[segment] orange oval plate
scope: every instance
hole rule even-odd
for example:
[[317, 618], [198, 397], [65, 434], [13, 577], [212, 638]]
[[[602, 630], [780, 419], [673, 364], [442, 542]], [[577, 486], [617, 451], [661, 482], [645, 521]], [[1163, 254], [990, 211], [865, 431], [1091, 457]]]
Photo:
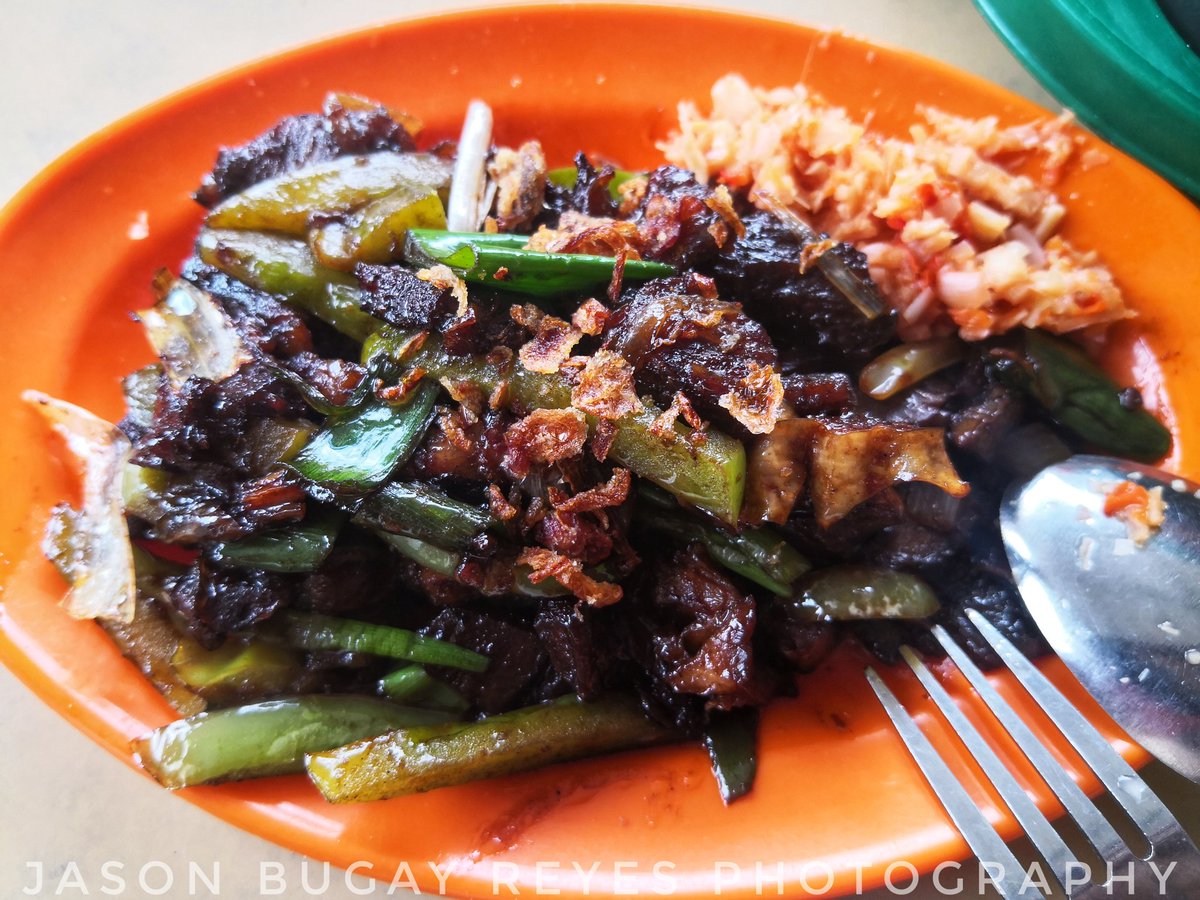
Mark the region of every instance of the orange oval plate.
[[[493, 104], [500, 143], [540, 137], [552, 164], [564, 164], [578, 148], [639, 168], [657, 163], [653, 142], [667, 133], [680, 98], [705, 99], [712, 81], [732, 70], [763, 86], [804, 81], [879, 129], [900, 133], [923, 102], [965, 115], [995, 114], [1006, 124], [1046, 113], [1000, 88], [913, 54], [784, 23], [710, 12], [589, 6], [492, 10], [408, 22], [342, 37], [250, 65], [170, 97], [86, 141], [39, 176], [0, 216], [0, 290], [6, 318], [0, 336], [0, 395], [8, 417], [0, 438], [0, 600], [0, 657], [45, 700], [130, 765], [129, 739], [174, 717], [165, 702], [92, 624], [69, 620], [56, 605], [64, 587], [37, 551], [48, 506], [73, 491], [38, 421], [16, 401], [20, 390], [34, 386], [114, 418], [120, 414], [119, 376], [151, 358], [127, 311], [147, 305], [154, 271], [184, 259], [202, 211], [188, 199], [219, 145], [247, 140], [286, 114], [317, 109], [327, 89], [358, 92], [411, 111], [427, 122], [426, 140], [455, 135], [466, 101], [478, 95]], [[801, 698], [773, 706], [765, 717], [758, 783], [752, 795], [727, 809], [721, 806], [701, 748], [684, 746], [594, 760], [515, 777], [363, 806], [327, 806], [301, 777], [184, 791], [182, 796], [231, 822], [303, 853], [342, 865], [367, 860], [378, 878], [412, 873], [426, 891], [440, 887], [427, 862], [438, 863], [452, 894], [492, 895], [495, 885], [559, 890], [566, 897], [659, 891], [740, 896], [828, 888], [827, 897], [880, 883], [887, 865], [901, 859], [923, 869], [967, 852], [863, 682], [864, 655], [846, 647], [803, 684]], [[1189, 310], [1200, 287], [1200, 213], [1164, 182], [1125, 156], [1088, 138], [1110, 156], [1106, 164], [1070, 172], [1059, 188], [1070, 207], [1067, 236], [1103, 253], [1141, 316], [1117, 335], [1108, 362], [1123, 377], [1133, 377], [1176, 432], [1172, 466], [1195, 477], [1200, 469], [1200, 319]], [[1142, 758], [1052, 660], [1046, 667], [1130, 759]], [[889, 678], [917, 709], [935, 741], [961, 759], [911, 680], [895, 672]], [[1016, 825], [965, 763], [961, 774], [1007, 836]], [[1045, 720], [1014, 699], [1085, 785], [1096, 787]], [[956, 680], [954, 687], [1003, 754], [1013, 750]], [[1053, 809], [1045, 788], [1023, 767], [1021, 776], [1046, 808]]]

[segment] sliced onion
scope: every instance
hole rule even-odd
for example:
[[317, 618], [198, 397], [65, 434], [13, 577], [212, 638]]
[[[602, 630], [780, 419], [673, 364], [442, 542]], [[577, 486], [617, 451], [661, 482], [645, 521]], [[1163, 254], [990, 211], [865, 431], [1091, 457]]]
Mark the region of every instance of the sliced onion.
[[130, 442], [118, 428], [82, 408], [36, 391], [26, 391], [21, 398], [36, 409], [65, 441], [69, 450], [83, 465], [82, 506], [77, 510], [61, 510], [67, 514], [52, 521], [55, 532], [47, 537], [61, 539], [64, 523], [72, 529], [69, 538], [72, 547], [71, 586], [62, 604], [71, 616], [82, 619], [99, 619], [128, 623], [133, 620], [136, 601], [136, 586], [132, 549], [122, 503], [122, 479], [132, 451]]
[[448, 231], [473, 232], [480, 229], [486, 210], [484, 199], [487, 188], [486, 159], [490, 149], [493, 119], [491, 108], [481, 100], [472, 100], [468, 106], [457, 148], [447, 209], [447, 227]]
[[869, 428], [851, 431], [827, 431], [816, 438], [811, 459], [811, 494], [817, 523], [824, 529], [838, 521], [861, 503], [897, 483], [922, 482], [932, 484], [955, 497], [965, 496], [970, 490], [969, 485], [960, 479], [946, 452], [944, 434], [941, 428], [901, 429], [891, 425], [879, 425]]
[[1029, 264], [1035, 267], [1040, 267], [1046, 264], [1045, 252], [1041, 241], [1031, 230], [1021, 223], [1016, 223], [1009, 228], [1007, 234], [1010, 240], [1018, 242], [1024, 246], [1028, 252], [1026, 258]]
[[[872, 282], [863, 280], [834, 253], [826, 252], [819, 255], [815, 261], [828, 281], [853, 304], [866, 319], [872, 320], [884, 313], [887, 308]], [[789, 208], [767, 193], [759, 191], [755, 195], [755, 200], [790, 229], [802, 246], [820, 243], [822, 239], [820, 235]]]
[[179, 386], [191, 376], [198, 376], [219, 382], [232, 375], [252, 358], [228, 316], [207, 292], [182, 279], [175, 279], [155, 306], [136, 314], [150, 343], [159, 356], [164, 370], [174, 385]]
[[742, 521], [749, 524], [773, 523], [785, 524], [806, 484], [809, 452], [813, 440], [822, 427], [817, 420], [809, 418], [786, 418], [778, 421], [772, 431], [756, 439], [747, 452], [747, 484], [742, 513]]
[[954, 336], [898, 345], [888, 350], [864, 367], [860, 375], [859, 386], [863, 392], [875, 399], [884, 400], [909, 387], [929, 376], [962, 360], [964, 351], [961, 342]]

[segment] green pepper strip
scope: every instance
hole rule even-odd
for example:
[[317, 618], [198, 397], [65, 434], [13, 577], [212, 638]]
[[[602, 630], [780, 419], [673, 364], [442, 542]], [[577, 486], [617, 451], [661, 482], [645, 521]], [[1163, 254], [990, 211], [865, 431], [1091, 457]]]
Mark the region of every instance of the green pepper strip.
[[390, 658], [450, 667], [478, 673], [487, 670], [489, 659], [478, 653], [445, 641], [427, 637], [406, 629], [315, 614], [289, 611], [278, 616], [284, 627], [287, 643], [310, 652], [328, 650], [363, 653]]
[[[307, 245], [290, 239], [247, 232], [209, 232], [202, 233], [196, 250], [204, 261], [257, 288], [282, 295], [294, 306], [311, 311], [343, 333], [365, 340], [363, 358], [368, 361], [381, 344], [402, 347], [411, 335], [389, 327], [358, 309], [358, 290], [346, 283], [344, 275], [315, 265]], [[644, 411], [619, 421], [608, 458], [659, 485], [686, 503], [696, 506], [733, 525], [738, 520], [745, 486], [745, 450], [740, 442], [713, 429], [707, 432], [703, 443], [690, 444], [686, 427], [676, 424], [677, 441], [665, 442], [650, 430], [660, 410], [648, 403]], [[561, 376], [536, 374], [519, 367], [509, 375], [480, 358], [450, 356], [432, 336], [413, 359], [404, 362], [424, 367], [431, 377], [473, 382], [488, 393], [507, 377], [510, 385], [510, 397], [525, 408], [564, 408], [571, 403], [571, 387]], [[325, 302], [334, 295], [342, 299], [336, 309]]]
[[393, 471], [407, 460], [421, 440], [431, 420], [438, 387], [428, 382], [421, 385], [402, 407], [370, 401], [347, 417], [341, 418], [321, 430], [297, 455], [291, 463], [292, 468], [310, 482], [315, 496], [326, 498], [362, 495], [378, 487], [386, 481]]
[[[478, 240], [474, 233], [442, 232], [424, 229], [411, 229], [407, 235], [403, 256], [408, 263], [420, 266], [447, 265], [465, 280], [502, 290], [537, 296], [584, 292], [606, 284], [612, 279], [615, 262], [614, 258], [595, 255], [548, 253], [519, 249]], [[629, 280], [642, 280], [675, 274], [672, 266], [661, 263], [638, 260], [625, 262], [623, 277]]]
[[418, 539], [449, 550], [466, 550], [477, 536], [498, 524], [488, 512], [454, 499], [433, 486], [417, 483], [394, 482], [387, 484], [365, 501], [356, 516], [356, 523], [381, 530]]
[[212, 550], [213, 561], [218, 565], [230, 568], [248, 568], [280, 573], [307, 573], [315, 571], [329, 555], [345, 518], [333, 512], [321, 511], [296, 525], [261, 533], [242, 540], [215, 544]]
[[744, 708], [725, 712], [713, 712], [705, 732], [705, 743], [723, 802], [727, 805], [750, 791], [756, 775], [757, 767], [756, 749], [758, 732], [759, 716], [757, 708]]
[[1112, 454], [1150, 462], [1160, 459], [1170, 450], [1172, 438], [1168, 429], [1145, 409], [1122, 406], [1119, 386], [1077, 347], [1065, 341], [1035, 330], [1026, 330], [1024, 334], [1025, 371], [1014, 371], [1011, 365], [1001, 371], [1044, 406], [1054, 420], [1089, 443]]
[[426, 726], [447, 720], [447, 714], [435, 711], [405, 708], [383, 700], [368, 697], [330, 695], [280, 699], [212, 712], [203, 712], [186, 719], [178, 720], [138, 738], [132, 745], [143, 766], [164, 786], [172, 789], [302, 771], [304, 756], [401, 727]]
[[210, 212], [207, 221], [212, 227], [282, 232], [301, 236], [307, 233], [314, 213], [343, 214], [402, 190], [408, 193], [427, 195], [442, 189], [450, 181], [450, 165], [430, 154], [382, 151], [371, 154], [348, 156], [307, 166], [258, 183], [225, 200]]
[[321, 265], [304, 242], [281, 236], [256, 232], [205, 229], [197, 237], [196, 252], [201, 260], [255, 288], [282, 296], [296, 309], [309, 313], [354, 339], [363, 341], [383, 323], [359, 309], [358, 281], [352, 276]]
[[851, 565], [829, 567], [813, 572], [798, 585], [794, 599], [798, 608], [807, 611], [814, 620], [917, 619], [930, 617], [939, 610], [939, 602], [931, 587], [916, 575], [880, 567]]
[[651, 529], [685, 542], [700, 541], [719, 564], [781, 596], [791, 596], [793, 582], [811, 569], [811, 563], [773, 530], [768, 527], [751, 528], [735, 533], [686, 513], [668, 496], [651, 486], [640, 485], [639, 496], [643, 501], [638, 511], [638, 521]]
[[538, 768], [549, 764], [662, 742], [674, 736], [645, 718], [633, 704], [613, 699], [585, 702], [570, 698], [489, 717], [474, 723], [408, 728], [329, 751], [310, 754], [305, 761], [308, 775], [328, 801], [335, 802], [365, 801], [410, 794]]
[[423, 707], [441, 709], [451, 712], [464, 712], [470, 705], [469, 701], [461, 694], [446, 683], [434, 678], [420, 665], [409, 665], [396, 670], [383, 677], [379, 683], [380, 692], [393, 701]]

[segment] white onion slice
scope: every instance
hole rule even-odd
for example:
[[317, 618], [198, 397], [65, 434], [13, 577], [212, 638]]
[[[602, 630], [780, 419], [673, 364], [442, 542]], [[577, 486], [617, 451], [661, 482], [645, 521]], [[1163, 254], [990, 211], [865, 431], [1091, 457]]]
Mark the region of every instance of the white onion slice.
[[457, 150], [447, 208], [447, 229], [451, 231], [478, 231], [485, 215], [484, 197], [487, 186], [486, 160], [491, 144], [493, 117], [490, 107], [481, 100], [472, 100], [467, 109]]
[[136, 586], [132, 548], [122, 502], [122, 477], [131, 453], [131, 443], [117, 427], [77, 406], [36, 391], [26, 391], [21, 398], [35, 408], [64, 440], [70, 452], [79, 459], [83, 467], [82, 505], [79, 510], [70, 512], [74, 533], [72, 540], [77, 549], [71, 586], [62, 605], [72, 617], [82, 619], [102, 619], [127, 623], [133, 620], [136, 601]]
[[243, 365], [251, 360], [251, 356], [229, 318], [208, 293], [182, 279], [177, 279], [170, 286], [158, 304], [136, 314], [151, 345], [160, 358], [164, 370], [174, 385], [179, 386], [191, 376], [199, 376], [218, 382], [232, 375]]

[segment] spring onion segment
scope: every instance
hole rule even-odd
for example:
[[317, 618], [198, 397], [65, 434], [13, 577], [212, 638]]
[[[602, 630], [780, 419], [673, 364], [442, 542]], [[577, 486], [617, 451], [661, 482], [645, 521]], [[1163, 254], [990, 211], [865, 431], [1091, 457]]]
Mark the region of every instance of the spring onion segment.
[[283, 637], [291, 646], [310, 651], [334, 651], [362, 653], [396, 659], [461, 669], [472, 672], [484, 672], [490, 663], [486, 656], [448, 642], [424, 636], [406, 629], [316, 614], [289, 611], [279, 615], [284, 631]]
[[639, 509], [638, 521], [650, 529], [684, 542], [699, 541], [719, 564], [778, 595], [786, 597], [791, 595], [793, 582], [812, 568], [807, 559], [770, 528], [765, 527], [744, 529], [740, 532], [732, 532], [683, 512], [670, 498], [643, 486], [638, 495], [645, 501]]
[[384, 486], [364, 502], [356, 517], [356, 522], [384, 531], [414, 538], [451, 550], [465, 550], [475, 538], [497, 524], [488, 512], [452, 498], [434, 486], [422, 483], [393, 482]]
[[310, 778], [328, 801], [338, 803], [376, 800], [415, 793], [534, 769], [558, 762], [648, 745], [670, 739], [673, 735], [646, 719], [634, 704], [613, 699], [585, 702], [569, 698], [489, 717], [473, 723], [407, 728], [308, 756], [305, 763]]
[[450, 712], [461, 713], [469, 708], [470, 702], [461, 694], [446, 683], [434, 678], [421, 665], [411, 665], [396, 670], [383, 677], [379, 683], [380, 693], [396, 702], [425, 708], [442, 709]]
[[241, 540], [216, 544], [211, 551], [211, 559], [218, 565], [229, 568], [259, 569], [279, 573], [307, 573], [315, 571], [329, 555], [345, 518], [336, 512], [322, 511], [295, 525], [263, 532]]
[[132, 745], [142, 765], [164, 786], [172, 789], [303, 771], [303, 756], [400, 727], [425, 726], [446, 721], [449, 716], [438, 711], [407, 708], [380, 699], [351, 695], [329, 695], [278, 699], [212, 712], [203, 712], [186, 719], [176, 721], [136, 739]]
[[[425, 267], [441, 264], [447, 266], [465, 280], [501, 290], [537, 296], [584, 292], [611, 282], [616, 261], [613, 257], [582, 254], [552, 253], [515, 248], [496, 241], [479, 241], [469, 234], [413, 229], [408, 232], [403, 255], [410, 264]], [[664, 263], [632, 259], [624, 264], [623, 277], [630, 281], [674, 275], [674, 268]]]

